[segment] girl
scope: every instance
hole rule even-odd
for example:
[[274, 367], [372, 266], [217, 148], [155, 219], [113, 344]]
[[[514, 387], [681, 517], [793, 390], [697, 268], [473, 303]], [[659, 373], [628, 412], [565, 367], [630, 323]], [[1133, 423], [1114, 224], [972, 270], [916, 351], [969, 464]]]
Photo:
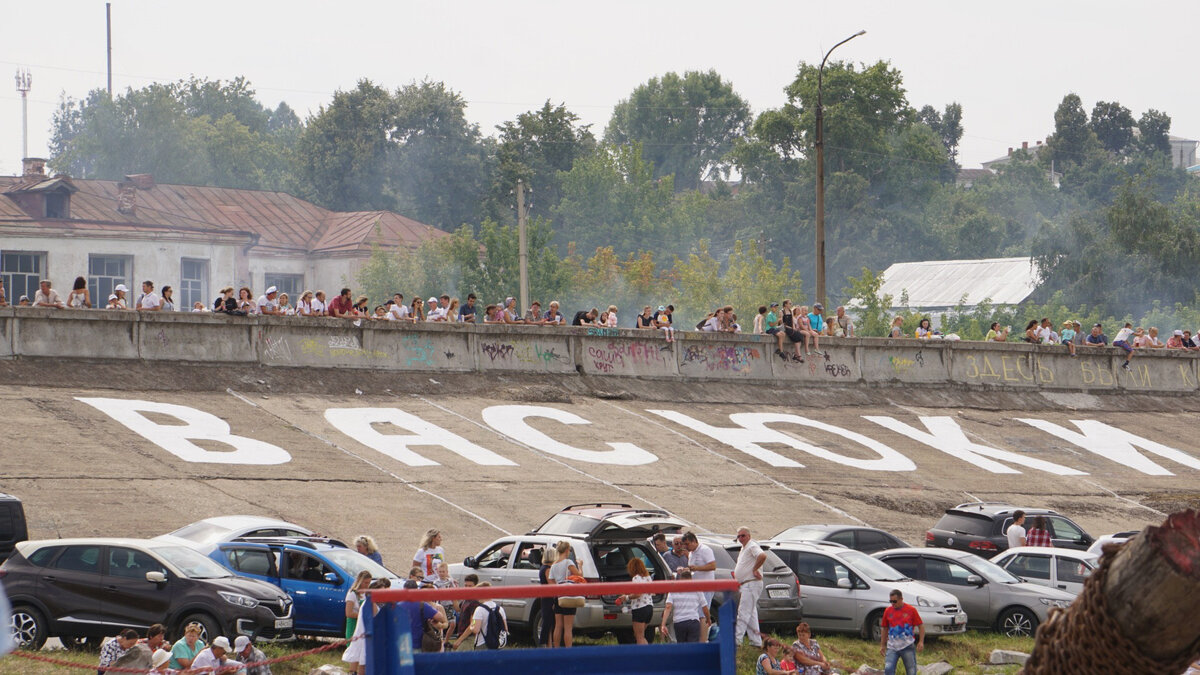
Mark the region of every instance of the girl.
[[[621, 597], [630, 609], [634, 636], [637, 644], [647, 644], [646, 635], [646, 629], [652, 618], [653, 610], [653, 599], [651, 594], [629, 594]], [[627, 564], [627, 570], [632, 582], [647, 583], [652, 580], [641, 558], [633, 557]]]
[[899, 316], [894, 318], [889, 334], [889, 337], [894, 338], [899, 338], [903, 337], [903, 318]]
[[252, 314], [256, 313], [257, 309], [252, 293], [251, 289], [247, 287], [242, 287], [239, 291], [237, 302], [237, 309], [243, 311], [247, 314]]
[[446, 322], [458, 322], [459, 320], [458, 314], [460, 305], [460, 300], [456, 297], [450, 299], [449, 305], [447, 309], [446, 318]]
[[[294, 316], [296, 313], [296, 307], [290, 304], [290, 299], [287, 293], [280, 293], [278, 297], [278, 311], [285, 316]], [[165, 299], [167, 288], [164, 288], [164, 299]]]
[[302, 294], [297, 304], [297, 314], [301, 316], [309, 317], [316, 316], [313, 305], [313, 299], [314, 295], [311, 290], [305, 290]]
[[985, 337], [985, 341], [1006, 342], [1009, 331], [1007, 327], [1001, 330], [999, 322], [993, 322], [991, 325], [989, 330]]
[[90, 297], [85, 278], [81, 276], [76, 278], [73, 285], [73, 290], [67, 295], [66, 306], [69, 308], [91, 308]]
[[1042, 340], [1038, 332], [1038, 322], [1036, 319], [1030, 321], [1027, 325], [1024, 335], [1023, 340], [1028, 343], [1035, 344], [1040, 344]]
[[614, 305], [609, 305], [607, 312], [607, 319], [600, 324], [609, 327], [614, 328], [618, 327], [617, 307]]
[[[931, 327], [931, 321], [927, 318], [921, 319], [914, 335], [919, 339], [930, 339], [936, 334]], [[1036, 329], [1036, 320], [1034, 323]]]
[[173, 288], [170, 286], [163, 286], [161, 295], [162, 299], [161, 311], [177, 311], [173, 300]]
[[363, 569], [359, 572], [345, 597], [345, 615], [346, 619], [345, 632], [347, 640], [354, 635], [361, 606], [365, 599], [361, 591], [365, 590], [372, 581], [371, 571]]
[[419, 322], [423, 322], [426, 320], [424, 307], [424, 301], [418, 296], [412, 300], [410, 312], [408, 320], [415, 323]]
[[[552, 647], [571, 647], [573, 643], [573, 625], [576, 612], [576, 607], [564, 607], [562, 603], [564, 598], [559, 597], [555, 605], [554, 612], [555, 627], [552, 639]], [[556, 555], [556, 562], [551, 566], [549, 575], [551, 583], [558, 584], [570, 583], [567, 577], [580, 575], [579, 570], [570, 556], [571, 546], [569, 542], [564, 540], [557, 543], [555, 547]]]

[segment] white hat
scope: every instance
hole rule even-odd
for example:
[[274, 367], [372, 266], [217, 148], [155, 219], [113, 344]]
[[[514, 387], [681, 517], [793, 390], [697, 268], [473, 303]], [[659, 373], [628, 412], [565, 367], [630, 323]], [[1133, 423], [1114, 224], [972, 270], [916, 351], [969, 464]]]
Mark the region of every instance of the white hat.
[[118, 296], [115, 294], [110, 294], [110, 296], [108, 298], [109, 301], [116, 300], [118, 299]]
[[123, 284], [118, 284], [113, 291], [128, 292], [128, 288]]
[[160, 667], [168, 662], [171, 658], [171, 653], [163, 649], [157, 649], [152, 655], [151, 665], [154, 669]]
[[437, 301], [438, 301], [436, 297], [431, 296], [427, 301], [427, 303], [437, 303]]
[[236, 653], [240, 653], [246, 649], [251, 643], [250, 638], [244, 635], [239, 635], [235, 640], [234, 645]]
[[220, 648], [227, 652], [231, 651], [231, 647], [228, 639], [224, 636], [218, 636], [211, 642], [211, 647]]
[[1173, 334], [1173, 335], [1182, 337], [1183, 333], [1183, 331], [1181, 330], [1175, 330]]
[[268, 295], [277, 292], [277, 287], [275, 286], [271, 286], [266, 290], [265, 294]]

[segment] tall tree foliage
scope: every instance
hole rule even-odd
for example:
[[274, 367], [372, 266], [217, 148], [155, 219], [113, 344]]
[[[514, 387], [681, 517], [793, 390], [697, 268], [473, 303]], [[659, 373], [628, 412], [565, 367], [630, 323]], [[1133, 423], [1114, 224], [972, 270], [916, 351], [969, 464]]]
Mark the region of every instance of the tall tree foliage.
[[506, 122], [498, 126], [497, 166], [493, 175], [488, 207], [489, 213], [496, 218], [513, 207], [512, 191], [519, 179], [533, 191], [532, 202], [547, 209], [562, 201], [562, 174], [571, 170], [576, 160], [589, 155], [595, 151], [596, 142], [589, 125], [579, 125], [579, 117], [562, 105], [554, 106], [547, 100], [542, 108], [520, 114], [516, 120]]

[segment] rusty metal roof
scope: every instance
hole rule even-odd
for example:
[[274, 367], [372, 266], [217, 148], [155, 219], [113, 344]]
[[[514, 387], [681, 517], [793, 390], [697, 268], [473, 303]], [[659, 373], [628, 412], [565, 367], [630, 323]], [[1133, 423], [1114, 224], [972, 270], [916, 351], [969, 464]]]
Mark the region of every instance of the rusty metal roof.
[[[224, 236], [249, 233], [257, 237], [257, 246], [300, 252], [320, 252], [366, 250], [374, 244], [386, 247], [414, 247], [427, 239], [448, 236], [445, 232], [392, 212], [333, 212], [283, 192], [160, 184], [147, 189], [136, 189], [133, 213], [123, 213], [117, 210], [121, 182], [103, 180], [69, 179], [69, 184], [78, 190], [71, 198], [70, 220], [43, 220], [31, 217], [10, 199], [0, 196], [0, 222], [57, 229], [67, 228], [94, 231], [135, 231], [145, 229], [190, 231], [210, 231], [213, 235]], [[43, 182], [20, 177], [0, 177], [0, 193], [11, 193]]]

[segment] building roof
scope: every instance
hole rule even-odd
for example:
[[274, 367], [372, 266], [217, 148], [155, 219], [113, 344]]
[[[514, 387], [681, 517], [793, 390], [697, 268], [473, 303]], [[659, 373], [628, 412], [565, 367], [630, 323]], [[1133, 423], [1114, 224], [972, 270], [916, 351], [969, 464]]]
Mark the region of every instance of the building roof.
[[[28, 177], [0, 177], [0, 227], [15, 226], [53, 230], [86, 230], [97, 234], [151, 230], [186, 233], [193, 236], [207, 232], [218, 238], [241, 235], [253, 238], [257, 246], [300, 253], [366, 251], [373, 245], [415, 247], [426, 239], [448, 236], [445, 232], [390, 211], [334, 212], [283, 192], [162, 184], [157, 184], [148, 176], [138, 176], [139, 180], [131, 183], [59, 177], [32, 180]], [[47, 184], [64, 185], [73, 190], [69, 219], [39, 219], [26, 212], [12, 197], [21, 192], [45, 188]], [[121, 188], [134, 190], [133, 209], [118, 210]]]
[[1031, 257], [967, 260], [929, 261], [895, 263], [883, 273], [883, 283], [879, 293], [880, 297], [891, 294], [893, 306], [899, 306], [901, 296], [907, 292], [907, 306], [916, 309], [956, 306], [966, 296], [965, 305], [974, 305], [986, 300], [993, 304], [1002, 305], [1016, 304], [1024, 300], [1035, 290], [1038, 281]]

